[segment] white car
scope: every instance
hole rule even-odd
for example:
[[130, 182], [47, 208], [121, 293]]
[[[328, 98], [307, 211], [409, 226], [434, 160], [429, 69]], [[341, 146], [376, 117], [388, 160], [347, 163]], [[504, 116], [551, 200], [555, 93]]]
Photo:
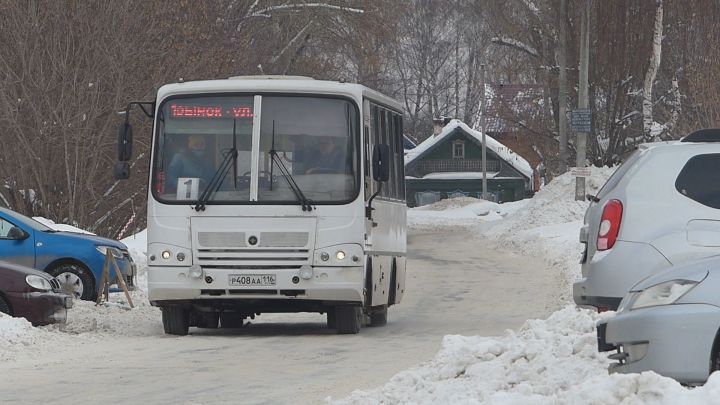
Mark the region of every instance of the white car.
[[720, 369], [720, 260], [718, 256], [675, 267], [650, 277], [637, 284], [622, 301], [617, 314], [604, 322], [598, 324], [598, 343], [600, 352], [616, 350], [609, 358], [618, 361], [610, 365], [609, 371], [626, 373], [647, 371], [651, 370], [685, 384], [703, 384], [713, 371]]
[[615, 310], [629, 289], [640, 280], [681, 263], [720, 254], [720, 182], [716, 179], [720, 169], [720, 130], [700, 130], [679, 141], [643, 144], [616, 170], [596, 196], [587, 196], [591, 200], [580, 234], [580, 241], [586, 245], [582, 260], [582, 279], [573, 285], [574, 301], [581, 306], [596, 307], [599, 311]]

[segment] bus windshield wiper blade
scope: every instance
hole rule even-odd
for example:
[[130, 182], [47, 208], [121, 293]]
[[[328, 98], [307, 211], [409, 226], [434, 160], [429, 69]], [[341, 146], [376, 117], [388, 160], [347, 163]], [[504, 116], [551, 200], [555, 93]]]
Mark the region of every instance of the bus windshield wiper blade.
[[217, 170], [214, 174], [209, 183], [205, 188], [199, 198], [197, 204], [193, 207], [197, 211], [204, 211], [207, 203], [214, 192], [220, 187], [233, 163], [237, 158], [238, 154], [238, 150], [234, 147], [229, 150], [227, 154]]
[[281, 160], [274, 149], [271, 149], [269, 152], [273, 164], [277, 163], [278, 168], [280, 171], [282, 176], [286, 181], [300, 203], [303, 211], [312, 211], [313, 208], [309, 199], [307, 199], [295, 180]]
[[270, 188], [272, 191], [272, 170], [276, 162], [278, 167], [286, 181], [300, 203], [303, 211], [312, 211], [313, 207], [311, 206], [311, 202], [307, 199], [295, 180], [286, 167], [278, 155], [274, 147], [275, 135], [275, 122], [273, 119], [272, 124], [272, 133], [271, 148], [269, 152], [271, 157]]

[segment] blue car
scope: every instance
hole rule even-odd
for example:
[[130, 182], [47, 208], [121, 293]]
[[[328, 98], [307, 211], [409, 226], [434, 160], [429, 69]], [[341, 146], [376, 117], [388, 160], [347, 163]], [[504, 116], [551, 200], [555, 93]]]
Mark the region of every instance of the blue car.
[[46, 272], [58, 279], [62, 291], [82, 300], [93, 300], [97, 295], [102, 274], [106, 252], [110, 251], [118, 264], [128, 285], [133, 285], [136, 268], [125, 245], [118, 241], [93, 235], [54, 230], [35, 220], [0, 206], [0, 260], [30, 267]]

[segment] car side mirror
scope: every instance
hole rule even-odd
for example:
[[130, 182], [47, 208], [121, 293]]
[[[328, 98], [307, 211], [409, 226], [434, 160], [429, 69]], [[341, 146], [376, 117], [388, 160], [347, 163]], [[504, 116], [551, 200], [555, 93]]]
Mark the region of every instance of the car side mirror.
[[130, 160], [132, 156], [132, 151], [133, 133], [131, 124], [126, 120], [121, 125], [118, 132], [118, 160], [122, 162], [126, 162]]
[[7, 239], [15, 240], [19, 241], [27, 239], [30, 235], [25, 231], [18, 227], [14, 226], [8, 231], [7, 235]]
[[119, 162], [114, 165], [114, 176], [116, 180], [125, 180], [129, 178], [130, 176], [130, 166], [128, 162]]
[[380, 182], [386, 182], [389, 180], [390, 168], [390, 149], [388, 145], [382, 144], [378, 144], [374, 146], [373, 153], [373, 179]]

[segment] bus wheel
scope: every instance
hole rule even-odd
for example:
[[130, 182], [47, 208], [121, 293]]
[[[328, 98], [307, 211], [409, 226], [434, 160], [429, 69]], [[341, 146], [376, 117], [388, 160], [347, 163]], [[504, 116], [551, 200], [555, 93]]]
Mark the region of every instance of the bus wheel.
[[357, 334], [360, 330], [362, 314], [361, 306], [337, 306], [335, 309], [335, 316], [336, 330], [338, 334]]
[[384, 305], [379, 307], [374, 308], [370, 315], [370, 326], [372, 327], [383, 326], [387, 324], [388, 306]]
[[328, 329], [336, 329], [336, 315], [335, 308], [331, 308], [326, 312], [327, 318], [327, 325]]
[[397, 289], [397, 278], [396, 263], [393, 259], [392, 267], [389, 284], [390, 284], [388, 298], [388, 306], [394, 305], [396, 303]]
[[188, 334], [189, 324], [189, 310], [178, 306], [162, 307], [162, 320], [165, 333], [173, 335], [184, 336]]

